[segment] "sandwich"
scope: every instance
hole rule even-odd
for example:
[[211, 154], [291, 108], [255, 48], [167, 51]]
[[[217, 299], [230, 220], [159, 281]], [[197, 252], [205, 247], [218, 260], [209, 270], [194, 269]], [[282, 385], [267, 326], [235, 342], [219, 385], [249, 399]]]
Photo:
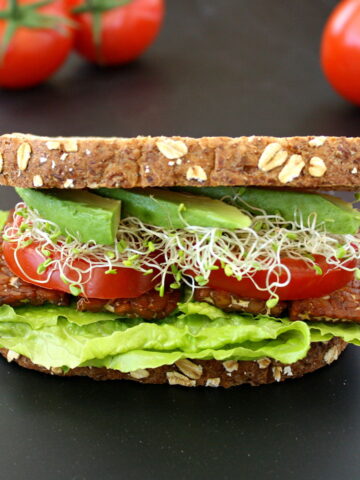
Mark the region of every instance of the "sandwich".
[[[9, 212], [1, 213], [0, 290], [0, 353], [8, 360], [30, 369], [59, 376], [87, 376], [99, 380], [118, 379], [186, 386], [229, 387], [242, 384], [259, 385], [297, 378], [334, 362], [349, 343], [360, 346], [360, 212], [355, 208], [360, 182], [360, 138], [314, 137], [279, 138], [259, 136], [232, 138], [223, 137], [195, 138], [169, 137], [105, 138], [53, 138], [19, 134], [0, 135], [0, 185], [15, 187], [21, 201]], [[339, 191], [353, 192], [348, 202], [338, 196]]]

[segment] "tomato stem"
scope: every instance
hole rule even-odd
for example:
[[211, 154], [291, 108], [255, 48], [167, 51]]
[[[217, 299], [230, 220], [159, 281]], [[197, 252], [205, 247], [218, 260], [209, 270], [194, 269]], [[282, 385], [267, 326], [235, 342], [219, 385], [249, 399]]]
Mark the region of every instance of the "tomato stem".
[[84, 3], [74, 8], [72, 12], [76, 14], [89, 13], [92, 15], [92, 35], [94, 46], [95, 44], [97, 58], [100, 63], [102, 62], [101, 55], [101, 45], [102, 23], [102, 14], [107, 11], [120, 7], [132, 2], [134, 0], [85, 0]]
[[95, 11], [104, 12], [116, 8], [124, 6], [134, 0], [85, 0], [84, 3], [72, 9], [72, 12], [76, 14], [85, 13], [94, 13]]
[[37, 9], [48, 5], [52, 3], [54, 1], [52, 0], [43, 0], [30, 4], [22, 6], [23, 9]]
[[0, 65], [2, 64], [5, 55], [9, 47], [11, 41], [16, 31], [20, 27], [24, 27], [32, 29], [41, 29], [56, 28], [63, 25], [74, 26], [74, 22], [68, 18], [58, 15], [47, 15], [37, 11], [40, 8], [52, 4], [55, 0], [40, 0], [34, 3], [20, 5], [17, 0], [9, 0], [8, 7], [0, 11], [0, 19], [6, 20], [6, 24], [5, 31], [0, 41]]
[[12, 18], [16, 18], [18, 14], [18, 7], [17, 0], [9, 0], [9, 12], [12, 16]]

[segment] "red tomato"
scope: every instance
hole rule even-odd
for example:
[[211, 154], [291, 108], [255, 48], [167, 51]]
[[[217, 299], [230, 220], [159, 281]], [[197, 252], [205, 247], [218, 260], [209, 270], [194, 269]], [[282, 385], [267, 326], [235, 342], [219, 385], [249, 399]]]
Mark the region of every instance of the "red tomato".
[[[0, 85], [9, 88], [20, 88], [33, 86], [42, 82], [57, 70], [64, 62], [68, 56], [73, 44], [73, 34], [68, 26], [60, 22], [58, 28], [28, 28], [23, 26], [19, 26], [12, 38], [3, 59], [0, 63]], [[59, 0], [55, 0], [54, 2], [44, 7], [36, 9], [36, 13], [42, 13], [48, 15], [53, 15], [69, 19], [69, 13], [63, 1]], [[5, 32], [8, 22], [7, 20], [0, 19], [0, 42], [3, 41]], [[18, 0], [19, 7], [34, 3], [35, 0]], [[0, 10], [3, 11], [10, 3], [6, 0], [0, 0]]]
[[359, 0], [346, 0], [339, 3], [328, 20], [323, 33], [321, 47], [321, 60], [324, 72], [329, 82], [337, 92], [348, 100], [360, 106], [360, 4]]
[[[112, 8], [101, 13], [101, 40], [98, 46], [94, 42], [93, 28], [94, 13], [85, 13], [75, 14], [74, 18], [78, 23], [78, 28], [75, 34], [75, 49], [83, 56], [90, 61], [102, 65], [115, 65], [129, 62], [139, 57], [154, 40], [160, 28], [164, 13], [164, 0], [133, 0], [123, 6]], [[85, 0], [67, 0], [72, 4], [83, 5]]]
[[66, 7], [70, 10], [76, 6], [80, 3], [79, 0], [64, 0]]
[[[154, 288], [154, 283], [153, 276], [149, 275], [145, 275], [135, 270], [128, 268], [118, 268], [116, 274], [105, 274], [106, 268], [95, 268], [91, 273], [83, 276], [84, 281], [89, 280], [84, 286], [84, 295], [89, 298], [109, 299], [122, 298], [135, 298], [145, 293]], [[14, 254], [17, 244], [3, 241], [3, 252], [6, 262], [13, 273], [25, 281], [49, 289], [58, 290], [70, 293], [70, 286], [66, 284], [61, 280], [59, 270], [55, 269], [50, 266], [47, 271], [41, 274], [37, 273], [37, 267], [47, 259], [35, 251], [35, 244], [22, 248], [17, 251], [17, 256], [21, 269], [16, 262]], [[74, 261], [74, 266], [84, 269], [89, 265], [83, 260]], [[65, 268], [65, 274], [76, 282], [76, 274]], [[42, 283], [49, 275], [49, 279], [46, 283]]]
[[[278, 288], [276, 292], [280, 300], [296, 300], [323, 296], [343, 287], [351, 281], [354, 276], [354, 272], [349, 272], [339, 268], [334, 268], [326, 263], [325, 257], [318, 255], [314, 255], [316, 263], [321, 269], [324, 274], [320, 275], [304, 261], [287, 258], [282, 259], [282, 264], [288, 267], [291, 273], [291, 280], [287, 286]], [[212, 271], [207, 287], [224, 290], [235, 294], [241, 297], [264, 299], [271, 297], [267, 291], [261, 291], [257, 289], [250, 278], [243, 278], [240, 282], [233, 277], [226, 276], [223, 269]], [[267, 270], [262, 270], [255, 273], [253, 277], [257, 284], [262, 288], [266, 287]], [[347, 267], [352, 268], [356, 267], [356, 260], [347, 262]], [[280, 277], [279, 281], [285, 281], [287, 277], [284, 272]], [[270, 276], [270, 283], [277, 280], [274, 274]]]

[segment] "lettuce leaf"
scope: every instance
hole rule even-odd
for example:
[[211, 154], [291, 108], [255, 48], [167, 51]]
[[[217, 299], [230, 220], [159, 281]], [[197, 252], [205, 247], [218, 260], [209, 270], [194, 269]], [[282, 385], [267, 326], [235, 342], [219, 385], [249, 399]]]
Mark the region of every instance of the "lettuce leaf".
[[[7, 305], [3, 305], [0, 309], [0, 322], [19, 322], [21, 317], [21, 323], [27, 323], [32, 329], [37, 330], [47, 327], [56, 326], [60, 317], [64, 317], [71, 323], [73, 323], [79, 326], [86, 325], [103, 321], [109, 321], [119, 319], [118, 315], [108, 312], [99, 313], [87, 312], [80, 312], [71, 307], [59, 307], [51, 305], [37, 307], [39, 306], [27, 306], [14, 309]], [[16, 315], [13, 314], [16, 310]]]
[[275, 358], [285, 363], [292, 363], [305, 356], [310, 344], [310, 331], [303, 322], [293, 322], [281, 321], [265, 316], [254, 317], [250, 315], [226, 314], [220, 310], [205, 303], [188, 303], [179, 306], [180, 314], [169, 317], [156, 323], [144, 322], [140, 319], [115, 319], [113, 314], [105, 313], [80, 313], [68, 307], [45, 306], [41, 307], [23, 307], [15, 309], [9, 306], [0, 306], [0, 346], [29, 357], [33, 362], [48, 367], [65, 367], [73, 368], [80, 365], [105, 366], [127, 372], [142, 368], [154, 368], [166, 364], [171, 364], [182, 358], [226, 360], [232, 358], [247, 360], [257, 359], [265, 356]]
[[360, 325], [356, 323], [346, 322], [340, 322], [336, 323], [328, 322], [308, 322], [309, 327], [311, 332], [311, 340], [315, 342], [322, 341], [327, 341], [334, 337], [340, 337], [347, 342], [355, 345], [360, 346]]
[[15, 309], [6, 305], [0, 307], [0, 347], [9, 349], [28, 357], [34, 362], [47, 368], [56, 367], [74, 368], [78, 366], [92, 366], [105, 367], [127, 372], [143, 368], [154, 368], [167, 364], [171, 364], [182, 358], [199, 359], [216, 359], [222, 361], [230, 359], [245, 360], [254, 360], [264, 357], [270, 357], [287, 364], [294, 363], [306, 355], [312, 341], [328, 341], [335, 335], [360, 346], [360, 326], [355, 324], [313, 322], [307, 323], [301, 321], [291, 322], [286, 319], [276, 319], [265, 315], [253, 316], [248, 314], [226, 313], [206, 303], [190, 302], [180, 305], [177, 313], [163, 320], [152, 323], [137, 319], [118, 318], [114, 313], [101, 313], [79, 312], [70, 307], [44, 306], [40, 307], [26, 306]]

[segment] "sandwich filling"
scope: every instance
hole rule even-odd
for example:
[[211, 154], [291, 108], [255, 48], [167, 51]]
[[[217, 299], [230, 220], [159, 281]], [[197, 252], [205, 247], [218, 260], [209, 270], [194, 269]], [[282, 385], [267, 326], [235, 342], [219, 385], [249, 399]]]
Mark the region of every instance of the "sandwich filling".
[[219, 187], [191, 188], [175, 190], [151, 189], [105, 189], [75, 192], [50, 190], [17, 189], [22, 200], [9, 215], [5, 212], [0, 261], [0, 347], [27, 357], [34, 363], [47, 368], [60, 368], [64, 371], [81, 366], [104, 367], [129, 372], [171, 364], [181, 359], [258, 360], [267, 357], [289, 365], [305, 357], [313, 342], [326, 342], [337, 336], [352, 344], [360, 345], [360, 238], [359, 234], [360, 214], [351, 204], [331, 196], [305, 192], [251, 188]]

